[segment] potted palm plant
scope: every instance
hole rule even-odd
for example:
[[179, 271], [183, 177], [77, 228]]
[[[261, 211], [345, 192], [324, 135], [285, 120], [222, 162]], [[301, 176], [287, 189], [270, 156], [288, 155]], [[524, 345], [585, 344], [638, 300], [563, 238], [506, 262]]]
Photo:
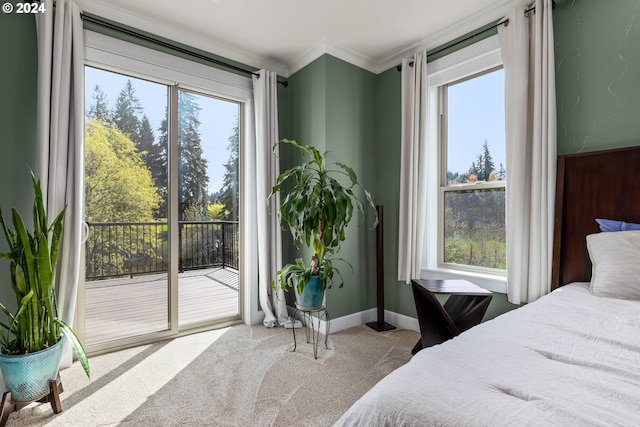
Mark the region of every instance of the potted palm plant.
[[66, 208], [61, 211], [49, 225], [45, 210], [40, 182], [31, 174], [35, 200], [33, 206], [33, 231], [28, 231], [19, 213], [13, 208], [11, 217], [13, 228], [8, 227], [0, 208], [0, 220], [9, 250], [0, 254], [0, 258], [10, 260], [10, 277], [18, 308], [14, 314], [4, 305], [0, 303], [0, 311], [6, 315], [6, 320], [0, 323], [0, 367], [7, 387], [12, 394], [12, 399], [17, 402], [26, 402], [36, 400], [48, 394], [50, 381], [56, 379], [62, 350], [63, 340], [67, 339], [71, 342], [74, 352], [89, 377], [90, 371], [84, 348], [71, 327], [57, 317], [57, 308], [54, 284], [55, 272], [59, 247], [63, 230], [63, 219]]
[[359, 182], [356, 174], [353, 169], [340, 162], [327, 163], [326, 153], [322, 154], [314, 147], [301, 145], [293, 140], [283, 139], [274, 145], [274, 149], [281, 144], [287, 144], [298, 149], [304, 159], [302, 163], [284, 172], [278, 176], [269, 198], [279, 192], [281, 197], [278, 219], [281, 226], [288, 225], [296, 249], [303, 245], [313, 249], [313, 254], [307, 265], [302, 258], [295, 259], [295, 263], [285, 265], [277, 273], [276, 280], [272, 281], [272, 287], [280, 286], [284, 290], [294, 287], [298, 309], [318, 309], [322, 304], [325, 290], [331, 287], [334, 280], [342, 287], [343, 281], [339, 268], [335, 265], [335, 261], [342, 261], [352, 269], [351, 264], [342, 258], [332, 258], [340, 248], [340, 243], [345, 240], [345, 229], [352, 219], [354, 208], [364, 214], [364, 206], [354, 191], [357, 187], [363, 191], [366, 205], [374, 216], [373, 228], [377, 225], [377, 212], [370, 194]]

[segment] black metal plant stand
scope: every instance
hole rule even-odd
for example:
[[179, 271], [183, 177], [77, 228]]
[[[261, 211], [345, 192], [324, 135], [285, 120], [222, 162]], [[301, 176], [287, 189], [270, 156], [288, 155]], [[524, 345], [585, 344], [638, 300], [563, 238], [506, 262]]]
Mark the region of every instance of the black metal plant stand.
[[[293, 317], [293, 321], [300, 320], [299, 317], [302, 316], [302, 322], [304, 325], [306, 336], [306, 342], [309, 343], [311, 339], [315, 359], [317, 359], [317, 354], [320, 330], [320, 321], [324, 320], [326, 323], [325, 344], [325, 348], [329, 350], [328, 343], [328, 339], [330, 327], [330, 318], [325, 306], [323, 306], [316, 308], [307, 308], [299, 307], [296, 302], [296, 308]], [[295, 327], [293, 329], [294, 345], [292, 352], [296, 351], [297, 345]], [[317, 319], [318, 323], [317, 328], [315, 328], [314, 319]]]

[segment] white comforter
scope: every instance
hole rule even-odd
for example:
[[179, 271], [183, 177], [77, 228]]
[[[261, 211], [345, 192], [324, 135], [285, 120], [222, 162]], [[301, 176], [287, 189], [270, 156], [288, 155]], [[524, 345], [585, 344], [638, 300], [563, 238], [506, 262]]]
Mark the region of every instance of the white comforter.
[[640, 301], [634, 301], [595, 297], [590, 294], [588, 284], [580, 283], [565, 286], [531, 304], [512, 311], [475, 327], [448, 342], [420, 351], [411, 361], [383, 379], [350, 408], [335, 425], [381, 426], [640, 426]]

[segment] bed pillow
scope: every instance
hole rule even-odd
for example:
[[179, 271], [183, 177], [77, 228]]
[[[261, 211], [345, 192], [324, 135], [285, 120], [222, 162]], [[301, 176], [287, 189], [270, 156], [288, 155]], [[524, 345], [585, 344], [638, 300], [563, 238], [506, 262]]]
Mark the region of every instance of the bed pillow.
[[600, 231], [605, 232], [626, 231], [633, 230], [640, 230], [640, 224], [629, 223], [622, 221], [613, 220], [605, 219], [598, 219], [594, 220], [598, 223]]
[[640, 299], [640, 230], [609, 233], [600, 233], [587, 235], [587, 247], [592, 264], [592, 275], [590, 285], [591, 293], [597, 296], [630, 299]]

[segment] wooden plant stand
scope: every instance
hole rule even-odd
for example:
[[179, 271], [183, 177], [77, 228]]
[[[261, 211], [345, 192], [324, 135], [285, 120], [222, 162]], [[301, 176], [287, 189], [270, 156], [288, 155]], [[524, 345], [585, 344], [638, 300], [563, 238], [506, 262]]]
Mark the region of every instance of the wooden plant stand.
[[[11, 396], [11, 392], [8, 391], [3, 394], [0, 410], [0, 427], [4, 427], [10, 414], [19, 410], [25, 407], [32, 402], [14, 402]], [[37, 402], [44, 403], [50, 403], [53, 411], [56, 415], [61, 412], [62, 408], [59, 395], [63, 392], [62, 384], [59, 378], [56, 380], [51, 380], [49, 384], [50, 388], [49, 394], [37, 400]]]

